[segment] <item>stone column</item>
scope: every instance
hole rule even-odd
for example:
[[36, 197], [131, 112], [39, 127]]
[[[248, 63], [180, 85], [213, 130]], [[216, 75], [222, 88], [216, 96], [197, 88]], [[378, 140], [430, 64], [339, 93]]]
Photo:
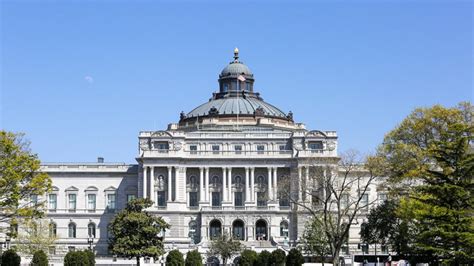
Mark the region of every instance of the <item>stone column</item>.
[[297, 181], [298, 185], [298, 201], [302, 201], [302, 167], [300, 166], [298, 166], [298, 183]]
[[269, 201], [273, 200], [273, 196], [272, 187], [273, 184], [272, 179], [272, 168], [270, 167], [267, 168], [268, 172], [267, 180], [268, 186], [267, 184], [268, 188], [268, 199]]
[[149, 167], [143, 166], [143, 198], [147, 198], [148, 197], [147, 188], [147, 168]]
[[154, 166], [150, 167], [150, 198], [153, 203], [152, 207], [156, 206], [155, 199], [155, 194], [154, 177]]
[[309, 202], [311, 199], [311, 198], [309, 194], [312, 190], [313, 189], [309, 186], [311, 185], [310, 182], [309, 170], [309, 166], [306, 166], [305, 171], [305, 187], [306, 191], [305, 196], [305, 201]]
[[199, 188], [199, 199], [201, 203], [202, 201], [203, 203], [205, 194], [204, 187], [204, 179], [203, 170], [205, 170], [201, 167], [200, 166], [200, 171]]
[[274, 200], [278, 200], [278, 184], [277, 177], [278, 179], [277, 171], [277, 167], [276, 167], [274, 168], [273, 169], [273, 179], [274, 195]]
[[222, 169], [222, 173], [223, 187], [222, 185], [223, 191], [223, 197], [222, 201], [227, 201], [227, 172], [225, 167], [223, 168]]
[[250, 169], [250, 173], [251, 173], [250, 177], [251, 179], [250, 183], [251, 187], [251, 201], [255, 202], [256, 197], [255, 194], [255, 186], [254, 188], [255, 182], [255, 168], [253, 167], [251, 168]]
[[172, 200], [172, 167], [170, 166], [168, 166], [168, 202], [171, 202]]
[[250, 197], [251, 193], [250, 190], [249, 169], [247, 166], [245, 169], [245, 201], [248, 202], [250, 201]]
[[207, 202], [209, 202], [210, 197], [209, 184], [209, 174], [210, 170], [209, 167], [206, 167], [205, 170], [205, 200]]
[[227, 174], [228, 178], [228, 201], [229, 201], [233, 202], [232, 197], [233, 199], [232, 186], [232, 168], [228, 168], [228, 176]]

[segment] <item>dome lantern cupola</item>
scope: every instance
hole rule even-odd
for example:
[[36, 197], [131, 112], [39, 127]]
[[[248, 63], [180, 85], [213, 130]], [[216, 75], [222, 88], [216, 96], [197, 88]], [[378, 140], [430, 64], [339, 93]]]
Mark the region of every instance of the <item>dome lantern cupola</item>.
[[234, 52], [234, 60], [229, 63], [221, 72], [219, 76], [219, 94], [232, 95], [238, 92], [253, 93], [253, 87], [254, 79], [253, 74], [247, 65], [240, 61], [239, 60], [239, 49], [235, 47]]

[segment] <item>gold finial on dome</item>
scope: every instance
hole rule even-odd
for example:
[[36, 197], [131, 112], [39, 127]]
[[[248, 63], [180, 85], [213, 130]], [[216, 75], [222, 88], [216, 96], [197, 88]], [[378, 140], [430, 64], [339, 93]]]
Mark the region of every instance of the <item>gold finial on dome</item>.
[[239, 49], [236, 47], [234, 50], [234, 62], [238, 62], [238, 57], [239, 59], [238, 53], [239, 55]]

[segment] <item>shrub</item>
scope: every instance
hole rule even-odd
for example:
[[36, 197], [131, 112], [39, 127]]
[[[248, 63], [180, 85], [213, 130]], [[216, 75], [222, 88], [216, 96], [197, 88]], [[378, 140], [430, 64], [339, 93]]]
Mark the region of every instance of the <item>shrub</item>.
[[166, 258], [166, 265], [173, 266], [184, 266], [185, 263], [184, 262], [183, 254], [178, 250], [173, 250], [169, 252]]
[[95, 255], [93, 251], [89, 249], [82, 251], [86, 256], [87, 257], [88, 265], [90, 266], [94, 266], [95, 264]]
[[256, 252], [253, 250], [245, 249], [241, 254], [240, 266], [253, 266], [256, 261], [258, 256]]
[[90, 266], [89, 257], [84, 251], [69, 251], [66, 255], [64, 259], [64, 266]]
[[2, 254], [2, 266], [19, 266], [21, 262], [21, 258], [14, 250], [10, 249], [9, 249]]
[[286, 254], [283, 250], [279, 249], [275, 249], [271, 254], [272, 258], [271, 263], [276, 266], [284, 266], [286, 261]]
[[300, 266], [304, 263], [304, 259], [302, 254], [301, 253], [298, 249], [292, 248], [294, 249], [291, 249], [287, 257], [286, 258], [286, 266]]
[[33, 257], [31, 263], [32, 266], [48, 266], [48, 258], [44, 251], [42, 250], [38, 250], [34, 252]]
[[263, 250], [263, 251], [259, 253], [257, 260], [257, 265], [265, 266], [269, 266], [271, 263], [271, 253], [265, 250]]
[[202, 260], [203, 262], [203, 259], [200, 253], [196, 250], [191, 250], [193, 251], [189, 251], [186, 256], [185, 263], [186, 266], [201, 266], [203, 265]]

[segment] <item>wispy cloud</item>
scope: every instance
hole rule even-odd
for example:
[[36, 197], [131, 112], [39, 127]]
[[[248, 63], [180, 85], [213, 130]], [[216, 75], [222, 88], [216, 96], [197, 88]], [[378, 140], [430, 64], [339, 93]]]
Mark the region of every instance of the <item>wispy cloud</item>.
[[94, 83], [94, 81], [93, 77], [92, 77], [88, 75], [84, 77], [84, 80], [90, 84]]

